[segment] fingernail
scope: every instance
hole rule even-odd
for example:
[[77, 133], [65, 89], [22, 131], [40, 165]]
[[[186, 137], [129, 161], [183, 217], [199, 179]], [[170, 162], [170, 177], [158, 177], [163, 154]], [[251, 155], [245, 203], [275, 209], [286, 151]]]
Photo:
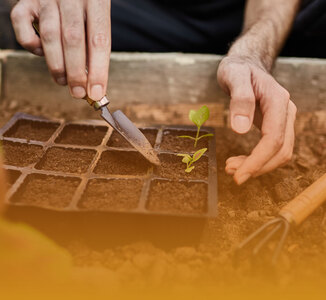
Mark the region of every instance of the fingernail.
[[250, 173], [247, 173], [243, 174], [239, 176], [234, 178], [237, 184], [240, 185], [246, 181], [251, 177], [251, 174]]
[[36, 48], [33, 52], [35, 55], [42, 56], [44, 55], [43, 49], [41, 48]]
[[232, 128], [240, 134], [245, 133], [250, 129], [250, 121], [248, 117], [244, 115], [236, 115], [233, 117], [232, 124]]
[[80, 86], [74, 86], [76, 87], [72, 87], [72, 89], [71, 89], [73, 97], [81, 99], [82, 98], [86, 95], [86, 92], [84, 88]]
[[91, 99], [95, 100], [99, 100], [104, 96], [103, 89], [101, 85], [93, 85], [91, 88], [90, 95], [89, 95]]
[[66, 85], [67, 83], [66, 77], [62, 76], [64, 77], [60, 77], [56, 79], [57, 83], [60, 85]]

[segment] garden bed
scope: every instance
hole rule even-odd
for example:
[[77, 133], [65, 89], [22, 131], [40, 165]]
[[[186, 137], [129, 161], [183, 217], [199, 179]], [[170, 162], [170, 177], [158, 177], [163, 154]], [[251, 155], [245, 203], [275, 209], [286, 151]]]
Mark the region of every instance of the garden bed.
[[[298, 115], [296, 123], [296, 144], [293, 159], [289, 164], [270, 173], [251, 180], [239, 187], [233, 181], [224, 171], [225, 161], [229, 156], [249, 154], [259, 139], [259, 133], [256, 129], [243, 136], [237, 135], [228, 128], [228, 112], [229, 98], [216, 85], [216, 67], [222, 57], [211, 55], [113, 53], [110, 66], [110, 82], [108, 92], [112, 105], [123, 110], [130, 119], [141, 124], [188, 124], [188, 109], [195, 109], [203, 103], [210, 107], [212, 117], [207, 124], [217, 128], [215, 137], [218, 181], [218, 218], [210, 220], [204, 230], [202, 241], [198, 247], [179, 247], [170, 251], [164, 251], [151, 245], [144, 236], [144, 243], [132, 243], [130, 239], [125, 239], [125, 247], [108, 247], [102, 251], [97, 251], [74, 238], [67, 239], [74, 264], [90, 274], [95, 266], [107, 269], [114, 284], [118, 282], [124, 287], [130, 284], [140, 284], [166, 287], [168, 282], [169, 289], [181, 283], [190, 287], [208, 285], [218, 288], [228, 283], [245, 286], [250, 282], [256, 287], [267, 278], [273, 285], [282, 287], [282, 292], [291, 287], [305, 287], [308, 282], [325, 286], [326, 224], [326, 209], [324, 204], [299, 228], [293, 231], [287, 240], [278, 264], [274, 270], [266, 269], [267, 274], [253, 273], [246, 262], [235, 270], [232, 261], [234, 250], [241, 241], [261, 225], [275, 216], [280, 208], [326, 171], [326, 119], [325, 92], [326, 60], [283, 58], [277, 60], [273, 75], [290, 93], [298, 108]], [[99, 117], [82, 101], [72, 100], [67, 90], [53, 84], [43, 59], [24, 53], [12, 53], [3, 62], [2, 102], [0, 106], [0, 121], [1, 127], [18, 111], [55, 118], [74, 120]], [[55, 215], [52, 211], [50, 216], [43, 209], [44, 222], [56, 220], [53, 231], [68, 232], [74, 225], [58, 222], [63, 214]], [[163, 230], [155, 233], [166, 235], [177, 230], [177, 225], [171, 228], [162, 226]], [[130, 228], [137, 222], [127, 217], [121, 225]], [[14, 166], [9, 173], [11, 184], [15, 181], [17, 174]], [[32, 224], [35, 207], [30, 207], [30, 220]], [[92, 221], [100, 223], [99, 214], [94, 214]], [[23, 217], [28, 213], [28, 207], [21, 207]], [[16, 206], [16, 220], [21, 217], [18, 211], [21, 206]], [[85, 233], [95, 234], [84, 225]], [[106, 237], [108, 232], [96, 233]], [[111, 148], [116, 150], [119, 141]], [[98, 189], [96, 180], [93, 189]], [[98, 206], [103, 206], [100, 200]], [[82, 220], [82, 213], [78, 213]]]

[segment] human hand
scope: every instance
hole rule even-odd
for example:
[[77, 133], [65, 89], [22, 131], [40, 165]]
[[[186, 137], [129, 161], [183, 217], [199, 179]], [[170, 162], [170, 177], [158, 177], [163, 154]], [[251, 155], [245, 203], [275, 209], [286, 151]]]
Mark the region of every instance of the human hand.
[[[110, 14], [110, 0], [20, 0], [13, 9], [11, 13], [11, 18], [17, 39], [20, 44], [29, 51], [37, 55], [45, 55], [46, 61], [51, 74], [55, 81], [62, 86], [68, 83], [70, 91], [73, 97], [78, 98], [82, 98], [87, 94], [92, 100], [99, 100], [105, 95], [107, 86], [110, 51], [111, 47]], [[40, 38], [36, 35], [32, 25], [33, 21], [38, 21], [40, 32]], [[88, 70], [88, 75], [86, 72], [86, 66]]]
[[285, 164], [291, 159], [295, 140], [294, 125], [296, 114], [296, 106], [290, 99], [289, 93], [265, 70], [263, 66], [247, 57], [229, 56], [223, 59], [219, 66], [217, 74], [218, 82], [225, 92], [231, 96], [230, 111], [231, 128], [239, 134], [243, 134], [249, 131], [253, 123], [261, 129], [262, 136], [259, 142], [249, 156], [244, 155], [231, 157], [226, 161], [226, 172], [234, 177], [237, 184], [242, 184], [251, 177], [256, 177]]

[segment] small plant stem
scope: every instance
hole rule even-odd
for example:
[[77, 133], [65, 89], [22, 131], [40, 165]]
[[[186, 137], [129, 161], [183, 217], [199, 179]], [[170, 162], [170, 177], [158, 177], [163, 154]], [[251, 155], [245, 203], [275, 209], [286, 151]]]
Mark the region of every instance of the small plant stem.
[[201, 126], [197, 127], [197, 132], [194, 145], [195, 149], [197, 146], [197, 144], [199, 136], [200, 131], [200, 127]]

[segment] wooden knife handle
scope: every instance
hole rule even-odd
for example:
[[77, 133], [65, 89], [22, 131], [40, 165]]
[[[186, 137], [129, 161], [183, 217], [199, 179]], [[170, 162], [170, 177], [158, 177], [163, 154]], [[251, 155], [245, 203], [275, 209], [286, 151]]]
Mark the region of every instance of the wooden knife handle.
[[279, 214], [287, 220], [292, 224], [296, 225], [300, 225], [307, 217], [313, 213], [313, 211], [326, 201], [326, 174], [325, 174], [312, 184], [296, 197], [286, 205], [282, 208]]

